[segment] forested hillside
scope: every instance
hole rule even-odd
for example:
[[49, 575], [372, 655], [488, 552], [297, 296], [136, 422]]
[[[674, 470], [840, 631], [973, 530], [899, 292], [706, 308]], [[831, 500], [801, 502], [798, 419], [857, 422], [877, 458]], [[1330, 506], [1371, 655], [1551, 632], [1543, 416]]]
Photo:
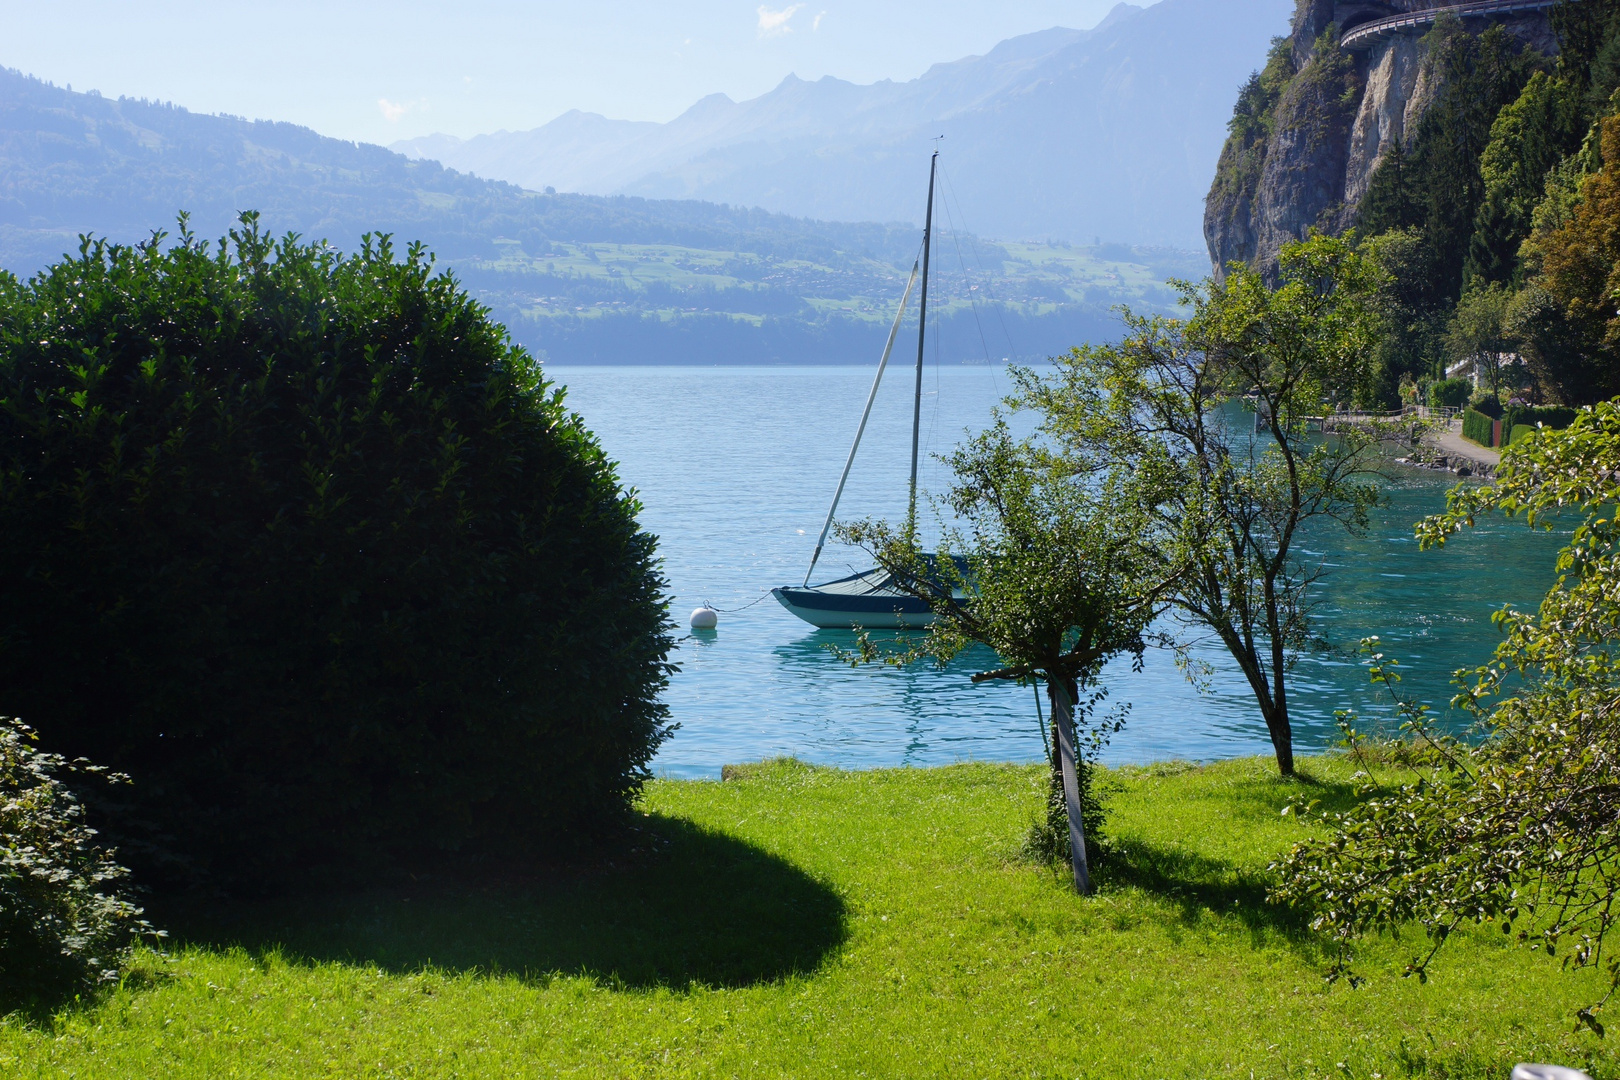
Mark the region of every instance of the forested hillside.
[[[0, 71], [0, 267], [27, 275], [76, 247], [81, 232], [129, 241], [175, 226], [182, 210], [198, 236], [220, 237], [243, 210], [256, 210], [272, 232], [294, 231], [352, 251], [366, 231], [424, 242], [488, 304], [521, 342], [561, 362], [843, 362], [875, 355], [920, 242], [920, 230], [906, 225], [828, 223], [705, 202], [537, 193], [473, 177], [372, 146], [331, 139], [293, 125], [196, 114], [174, 105], [75, 93], [11, 71]], [[992, 244], [961, 233], [935, 263], [945, 359], [1043, 356], [1112, 330], [1111, 305], [1125, 300], [1150, 309], [1171, 302], [1162, 279], [1197, 270], [1189, 253], [1122, 248]]]
[[1277, 39], [1267, 68], [1255, 74], [1240, 96], [1205, 220], [1216, 264], [1234, 257], [1273, 267], [1279, 244], [1312, 228], [1338, 233], [1352, 228], [1387, 274], [1379, 375], [1362, 393], [1369, 403], [1463, 396], [1455, 380], [1478, 374], [1486, 399], [1581, 405], [1620, 394], [1620, 19], [1620, 0], [1580, 0], [1507, 23], [1439, 17], [1421, 37], [1359, 53], [1341, 49], [1338, 27], [1322, 18], [1334, 5], [1301, 0], [1293, 39]]

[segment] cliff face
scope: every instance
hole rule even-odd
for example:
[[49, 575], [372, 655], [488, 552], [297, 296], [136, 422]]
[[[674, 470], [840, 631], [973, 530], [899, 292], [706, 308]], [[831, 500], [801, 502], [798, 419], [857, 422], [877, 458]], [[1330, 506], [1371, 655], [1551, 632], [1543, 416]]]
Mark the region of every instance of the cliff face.
[[1311, 226], [1330, 232], [1342, 231], [1346, 220], [1345, 181], [1355, 103], [1361, 88], [1355, 61], [1322, 38], [1324, 46], [1313, 53], [1281, 96], [1276, 109], [1275, 122], [1254, 201], [1255, 258], [1265, 271], [1274, 270], [1277, 253], [1285, 242], [1304, 235]]
[[[1270, 68], [1255, 79], [1271, 76], [1270, 95], [1263, 95], [1257, 80], [1244, 88], [1206, 205], [1204, 229], [1211, 260], [1218, 275], [1230, 261], [1246, 261], [1269, 275], [1275, 272], [1281, 245], [1304, 237], [1311, 226], [1333, 234], [1352, 227], [1374, 172], [1391, 146], [1405, 140], [1438, 93], [1438, 79], [1421, 40], [1426, 28], [1395, 34], [1362, 51], [1348, 52], [1338, 46], [1339, 29], [1392, 14], [1434, 8], [1441, 0], [1398, 0], [1392, 3], [1299, 0], [1290, 37], [1277, 43]], [[1544, 13], [1498, 19], [1514, 36], [1552, 56], [1557, 48]], [[1464, 25], [1477, 32], [1490, 22], [1471, 19]]]
[[1351, 128], [1347, 151], [1343, 198], [1348, 207], [1359, 204], [1383, 155], [1395, 142], [1403, 140], [1433, 97], [1432, 70], [1424, 66], [1418, 39], [1400, 34], [1377, 45], [1365, 62], [1364, 91]]

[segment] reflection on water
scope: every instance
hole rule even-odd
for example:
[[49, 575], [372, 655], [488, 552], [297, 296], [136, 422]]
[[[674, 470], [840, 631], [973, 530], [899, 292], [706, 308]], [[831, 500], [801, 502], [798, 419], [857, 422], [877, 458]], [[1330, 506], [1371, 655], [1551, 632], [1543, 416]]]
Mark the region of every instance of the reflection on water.
[[[969, 676], [994, 665], [994, 653], [978, 646], [941, 668], [930, 662], [904, 666], [872, 665], [852, 668], [844, 656], [856, 650], [856, 635], [850, 631], [803, 628], [788, 641], [770, 648], [782, 690], [800, 700], [775, 702], [787, 722], [770, 729], [775, 737], [789, 739], [778, 752], [792, 752], [814, 760], [853, 764], [877, 763], [912, 765], [1001, 756], [981, 745], [1010, 737], [1020, 742], [1039, 735], [1033, 718], [1007, 708], [1005, 687], [973, 687]], [[873, 639], [888, 651], [903, 647], [907, 642], [893, 637]], [[804, 626], [788, 615], [789, 625]], [[1026, 747], [1017, 756], [1029, 757]]]
[[[680, 729], [655, 761], [655, 770], [673, 776], [718, 776], [721, 765], [783, 754], [843, 766], [922, 765], [973, 759], [1030, 761], [1042, 754], [1032, 692], [1006, 684], [971, 685], [970, 673], [999, 665], [987, 650], [966, 654], [941, 671], [931, 665], [850, 667], [831, 647], [853, 648], [852, 633], [811, 630], [767, 595], [772, 586], [801, 580], [870, 379], [869, 367], [842, 368], [580, 368], [551, 370], [643, 502], [642, 524], [657, 534], [683, 632], [667, 700]], [[1325, 648], [1302, 657], [1291, 686], [1296, 742], [1304, 750], [1336, 740], [1335, 708], [1388, 712], [1368, 682], [1356, 644], [1374, 633], [1402, 660], [1403, 690], [1444, 709], [1452, 669], [1484, 661], [1498, 638], [1489, 616], [1505, 602], [1532, 606], [1552, 580], [1552, 554], [1560, 540], [1502, 520], [1485, 521], [1438, 552], [1419, 553], [1410, 528], [1418, 517], [1441, 510], [1451, 477], [1403, 469], [1365, 537], [1322, 528], [1306, 542], [1327, 555], [1330, 571], [1319, 590], [1317, 616]], [[1207, 692], [1199, 693], [1164, 653], [1149, 652], [1140, 674], [1118, 661], [1104, 676], [1113, 703], [1131, 706], [1129, 721], [1104, 756], [1117, 762], [1264, 753], [1270, 745], [1246, 684], [1224, 652], [1206, 643], [1194, 652], [1214, 668]], [[898, 379], [881, 394], [839, 514], [843, 518], [903, 515], [911, 422], [908, 380]], [[924, 415], [925, 452], [944, 452], [988, 418], [989, 408], [1008, 388], [1004, 372], [990, 366], [931, 370]], [[829, 545], [817, 574], [831, 578], [865, 567], [861, 553]], [[684, 631], [685, 615], [706, 600], [722, 612], [717, 631]], [[940, 490], [946, 480], [938, 463], [927, 461], [921, 478], [925, 489]]]

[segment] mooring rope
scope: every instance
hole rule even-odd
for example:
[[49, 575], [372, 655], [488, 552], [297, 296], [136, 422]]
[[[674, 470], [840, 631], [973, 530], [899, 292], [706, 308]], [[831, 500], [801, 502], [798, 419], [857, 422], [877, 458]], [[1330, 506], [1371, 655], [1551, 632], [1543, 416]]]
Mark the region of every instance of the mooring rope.
[[740, 608], [732, 609], [727, 609], [718, 607], [705, 600], [702, 606], [707, 607], [721, 614], [734, 614], [748, 609], [756, 605], [771, 596], [771, 592], [767, 591], [754, 600]]

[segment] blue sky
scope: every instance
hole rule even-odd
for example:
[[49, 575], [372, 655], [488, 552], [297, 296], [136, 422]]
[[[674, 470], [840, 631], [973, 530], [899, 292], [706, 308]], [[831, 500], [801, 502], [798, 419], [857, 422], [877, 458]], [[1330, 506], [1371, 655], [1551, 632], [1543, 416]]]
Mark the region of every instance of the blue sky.
[[0, 0], [0, 64], [81, 90], [166, 100], [199, 111], [292, 121], [332, 136], [383, 143], [440, 130], [458, 135], [538, 126], [572, 107], [628, 119], [667, 121], [706, 94], [722, 92], [740, 100], [766, 92], [790, 72], [807, 79], [830, 75], [859, 82], [917, 77], [932, 63], [983, 52], [1004, 38], [1053, 26], [1090, 27], [1106, 14], [1114, 0], [940, 0], [926, 4], [868, 0], [629, 2], [479, 0], [348, 3], [289, 0], [272, 4], [217, 0]]

